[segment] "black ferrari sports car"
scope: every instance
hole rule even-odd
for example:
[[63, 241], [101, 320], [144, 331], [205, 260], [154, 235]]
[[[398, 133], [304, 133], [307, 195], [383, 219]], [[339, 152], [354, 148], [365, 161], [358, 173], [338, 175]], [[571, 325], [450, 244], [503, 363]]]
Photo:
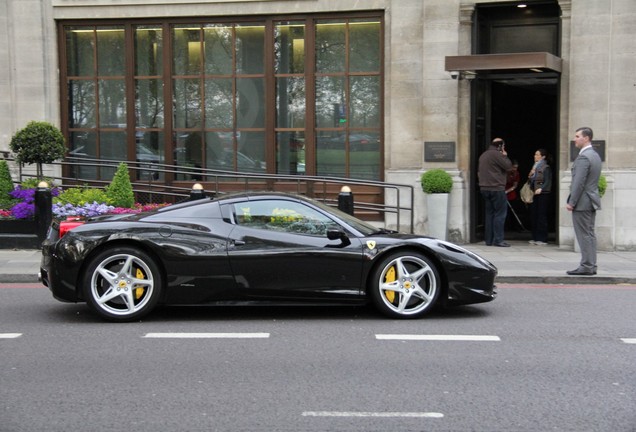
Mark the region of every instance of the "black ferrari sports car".
[[322, 203], [301, 196], [269, 192], [230, 195], [215, 199], [206, 198], [173, 205], [148, 213], [96, 217], [83, 223], [53, 222], [43, 245], [40, 277], [56, 299], [66, 302], [86, 302], [97, 314], [110, 321], [135, 321], [160, 305], [231, 304], [360, 304], [371, 301], [382, 313], [394, 318], [414, 318], [423, 316], [436, 305], [461, 305], [492, 301], [496, 295], [494, 281], [498, 270], [490, 262], [459, 246], [433, 238], [403, 234], [376, 227]]

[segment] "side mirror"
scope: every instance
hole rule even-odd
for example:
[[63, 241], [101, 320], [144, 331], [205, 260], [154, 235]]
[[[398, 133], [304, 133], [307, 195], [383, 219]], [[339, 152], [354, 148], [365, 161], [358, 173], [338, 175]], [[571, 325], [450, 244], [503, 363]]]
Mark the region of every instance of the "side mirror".
[[341, 240], [342, 243], [341, 246], [347, 246], [351, 244], [351, 243], [346, 233], [341, 229], [336, 228], [332, 228], [327, 230], [327, 238], [330, 240]]

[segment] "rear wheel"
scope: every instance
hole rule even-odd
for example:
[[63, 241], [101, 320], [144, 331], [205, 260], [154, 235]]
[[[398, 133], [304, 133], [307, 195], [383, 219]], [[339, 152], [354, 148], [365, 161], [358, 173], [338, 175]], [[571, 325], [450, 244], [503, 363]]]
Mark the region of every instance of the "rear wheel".
[[83, 279], [83, 293], [88, 305], [100, 316], [111, 321], [129, 321], [141, 318], [151, 311], [158, 301], [162, 287], [162, 283], [158, 266], [145, 252], [133, 247], [116, 247], [104, 251], [95, 257], [88, 266]]
[[433, 262], [423, 255], [409, 251], [409, 252], [391, 254], [379, 262], [372, 276], [370, 290], [372, 300], [378, 309], [387, 316], [395, 318], [416, 318], [422, 316], [432, 309], [439, 296], [441, 288], [441, 281], [437, 270]]

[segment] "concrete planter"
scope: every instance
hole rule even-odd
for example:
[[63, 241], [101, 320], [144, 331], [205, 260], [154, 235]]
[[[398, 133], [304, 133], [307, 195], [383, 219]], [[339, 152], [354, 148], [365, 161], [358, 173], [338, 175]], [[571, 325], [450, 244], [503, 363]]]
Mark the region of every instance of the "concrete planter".
[[40, 244], [36, 232], [36, 223], [32, 220], [0, 220], [0, 249], [28, 249], [39, 248]]
[[7, 220], [0, 220], [0, 233], [13, 234], [35, 234], [36, 227], [34, 220], [18, 220], [11, 219]]
[[427, 235], [443, 240], [447, 240], [448, 226], [449, 193], [437, 193], [435, 194], [427, 194], [427, 199], [428, 226]]

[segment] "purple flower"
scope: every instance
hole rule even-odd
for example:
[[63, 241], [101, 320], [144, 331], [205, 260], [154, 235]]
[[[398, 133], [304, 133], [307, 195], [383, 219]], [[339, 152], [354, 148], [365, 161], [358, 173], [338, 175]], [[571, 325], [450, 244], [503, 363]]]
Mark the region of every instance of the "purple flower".
[[11, 213], [15, 219], [32, 219], [35, 213], [35, 205], [31, 202], [22, 202], [15, 205], [11, 208]]

